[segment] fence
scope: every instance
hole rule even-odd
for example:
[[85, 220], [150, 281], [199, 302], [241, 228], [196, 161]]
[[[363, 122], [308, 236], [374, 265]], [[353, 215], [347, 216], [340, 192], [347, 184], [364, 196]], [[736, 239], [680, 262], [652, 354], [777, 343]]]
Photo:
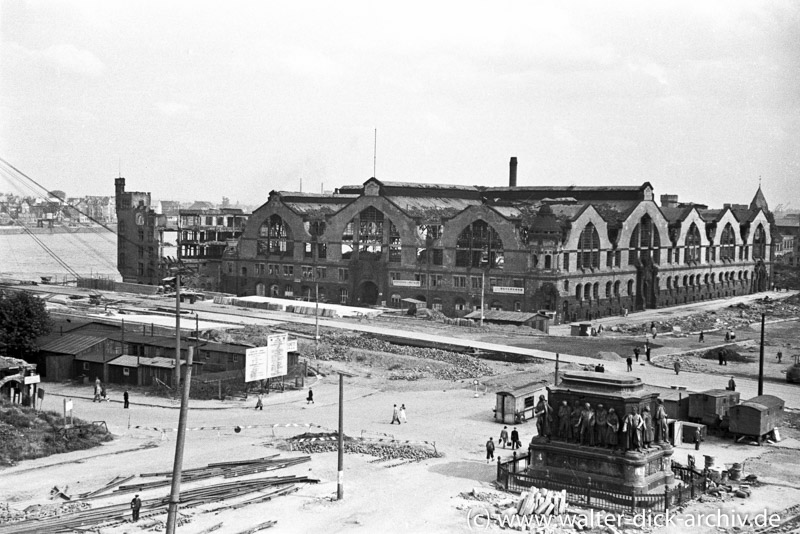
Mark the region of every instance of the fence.
[[504, 461], [499, 457], [497, 467], [497, 483], [506, 490], [519, 493], [531, 487], [544, 488], [555, 491], [566, 490], [567, 500], [570, 504], [621, 513], [643, 510], [662, 512], [679, 505], [704, 493], [708, 485], [707, 476], [673, 461], [670, 467], [680, 483], [672, 488], [665, 488], [664, 493], [628, 493], [601, 488], [590, 479], [579, 485], [562, 482], [548, 477], [536, 476], [525, 472], [530, 464], [530, 452], [519, 456], [514, 452], [513, 457]]

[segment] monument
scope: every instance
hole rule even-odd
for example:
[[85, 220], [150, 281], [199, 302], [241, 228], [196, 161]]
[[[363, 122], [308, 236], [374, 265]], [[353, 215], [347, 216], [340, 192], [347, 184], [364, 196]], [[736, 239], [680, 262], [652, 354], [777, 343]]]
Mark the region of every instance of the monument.
[[584, 485], [590, 482], [596, 488], [627, 493], [646, 493], [660, 491], [675, 482], [671, 466], [672, 447], [668, 442], [666, 414], [657, 393], [646, 392], [640, 379], [632, 376], [582, 371], [564, 373], [561, 384], [550, 388], [547, 406], [538, 405], [534, 413], [537, 418], [537, 427], [543, 429], [539, 436], [533, 438], [530, 445], [530, 463], [527, 472], [537, 477], [550, 478], [564, 483]]

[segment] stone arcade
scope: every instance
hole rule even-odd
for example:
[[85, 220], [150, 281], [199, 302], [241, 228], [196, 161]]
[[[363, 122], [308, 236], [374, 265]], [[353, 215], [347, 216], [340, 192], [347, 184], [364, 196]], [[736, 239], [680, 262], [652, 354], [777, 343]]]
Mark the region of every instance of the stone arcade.
[[[550, 478], [563, 483], [582, 485], [591, 483], [593, 487], [630, 494], [663, 491], [664, 486], [674, 484], [674, 477], [671, 467], [672, 446], [665, 439], [663, 432], [656, 430], [661, 417], [667, 416], [659, 411], [658, 394], [645, 392], [640, 378], [612, 374], [577, 371], [565, 373], [560, 384], [551, 388], [549, 398], [553, 419], [550, 423], [551, 436], [542, 435], [533, 438], [530, 445], [531, 457], [528, 473], [534, 476]], [[610, 416], [611, 408], [618, 417], [617, 430], [612, 430], [614, 418]], [[638, 415], [646, 412], [650, 421], [649, 428], [645, 428], [645, 421]], [[640, 426], [639, 435], [630, 430]], [[651, 444], [648, 430], [654, 437]]]

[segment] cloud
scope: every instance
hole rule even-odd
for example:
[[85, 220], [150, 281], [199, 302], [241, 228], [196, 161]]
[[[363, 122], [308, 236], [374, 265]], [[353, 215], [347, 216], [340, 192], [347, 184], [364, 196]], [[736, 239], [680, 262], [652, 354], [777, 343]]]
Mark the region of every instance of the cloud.
[[51, 46], [45, 50], [33, 53], [52, 65], [64, 71], [79, 75], [94, 77], [102, 75], [106, 68], [105, 64], [95, 55], [91, 52], [87, 50], [78, 48], [70, 44], [60, 44]]

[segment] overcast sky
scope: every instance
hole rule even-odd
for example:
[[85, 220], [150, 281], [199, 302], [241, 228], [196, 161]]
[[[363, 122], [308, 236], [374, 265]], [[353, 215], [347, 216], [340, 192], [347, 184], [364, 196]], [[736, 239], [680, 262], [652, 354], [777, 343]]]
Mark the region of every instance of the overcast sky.
[[[751, 2], [654, 1], [520, 2], [362, 2], [110, 1], [0, 0], [0, 155], [50, 189], [64, 189], [68, 195], [111, 194], [120, 164], [129, 190], [149, 191], [158, 199], [264, 202], [272, 189], [311, 191], [361, 183], [373, 175], [374, 131], [377, 127], [377, 176], [380, 180], [494, 186], [507, 185], [509, 156], [519, 158], [518, 185], [630, 185], [651, 182], [657, 195], [668, 193], [713, 206], [751, 201], [760, 180], [771, 207], [787, 202], [800, 209], [800, 5], [796, 0]], [[13, 188], [0, 179], [0, 192]]]

